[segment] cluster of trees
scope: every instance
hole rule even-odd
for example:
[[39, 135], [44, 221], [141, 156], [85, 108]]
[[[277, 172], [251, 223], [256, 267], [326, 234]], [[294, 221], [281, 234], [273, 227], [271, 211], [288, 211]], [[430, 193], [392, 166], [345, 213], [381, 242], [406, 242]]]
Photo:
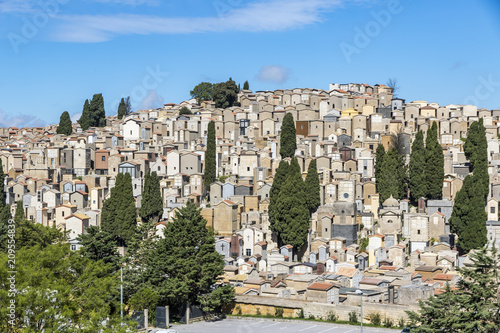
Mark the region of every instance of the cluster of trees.
[[382, 145], [378, 146], [376, 152], [375, 174], [377, 191], [380, 195], [381, 202], [392, 196], [397, 199], [402, 199], [408, 196], [408, 188], [410, 191], [410, 199], [413, 204], [416, 204], [419, 198], [423, 197], [429, 199], [441, 199], [442, 195], [442, 186], [444, 178], [444, 157], [441, 146], [438, 141], [437, 123], [435, 121], [428, 131], [425, 141], [425, 145], [422, 131], [418, 132], [412, 145], [409, 163], [406, 165], [404, 153], [396, 139], [392, 141], [391, 148], [386, 152]]
[[90, 101], [87, 99], [84, 104], [82, 114], [78, 122], [83, 130], [86, 130], [90, 127], [104, 127], [106, 124], [104, 102], [102, 94], [94, 94], [92, 100]]
[[451, 231], [458, 235], [458, 247], [464, 252], [480, 248], [486, 244], [487, 240], [487, 233], [486, 226], [487, 214], [485, 210], [485, 205], [489, 190], [488, 160], [487, 153], [487, 143], [483, 121], [482, 119], [471, 124], [464, 146], [465, 157], [469, 160], [472, 173], [465, 178], [461, 189], [457, 194], [455, 199], [451, 218], [450, 219]]
[[452, 288], [448, 285], [443, 293], [424, 301], [419, 301], [420, 312], [408, 312], [412, 326], [416, 326], [415, 332], [500, 332], [500, 292], [499, 288], [500, 282], [500, 256], [498, 250], [494, 248], [489, 250], [483, 248], [470, 253], [470, 258], [473, 262], [472, 266], [459, 269], [461, 279], [456, 288]]
[[[193, 88], [193, 89], [190, 93], [192, 98], [195, 98], [199, 104], [204, 101], [214, 101], [217, 108], [226, 108], [238, 105], [237, 99], [237, 95], [240, 90], [240, 84], [236, 85], [235, 80], [234, 82], [231, 77], [229, 80], [225, 82], [215, 83], [215, 84], [208, 82], [202, 82]], [[246, 80], [242, 88], [245, 90], [249, 90], [249, 84]]]
[[[281, 130], [281, 142], [280, 153], [282, 159], [276, 171], [270, 193], [269, 216], [271, 229], [278, 235], [278, 239], [281, 244], [290, 244], [298, 251], [307, 241], [310, 216], [320, 206], [320, 187], [318, 174], [316, 160], [312, 160], [309, 165], [307, 175], [305, 181], [303, 180], [300, 167], [297, 160], [294, 156], [296, 144], [296, 138], [295, 125], [291, 114], [287, 114], [284, 118]], [[291, 163], [287, 162], [291, 159]]]

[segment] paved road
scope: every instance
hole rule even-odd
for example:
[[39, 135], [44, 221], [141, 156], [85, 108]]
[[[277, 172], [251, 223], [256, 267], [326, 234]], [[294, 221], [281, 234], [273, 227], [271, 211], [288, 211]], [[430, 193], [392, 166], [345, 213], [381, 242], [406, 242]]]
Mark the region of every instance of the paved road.
[[[228, 333], [296, 333], [294, 332], [305, 333], [356, 333], [360, 332], [360, 328], [355, 326], [315, 322], [301, 321], [281, 321], [270, 319], [248, 318], [242, 319], [228, 319], [215, 322], [198, 322], [188, 325], [174, 325], [173, 328], [179, 332], [188, 333], [217, 333], [219, 332]], [[371, 333], [379, 332], [390, 333], [401, 332], [399, 330], [380, 328], [364, 327], [362, 332]]]

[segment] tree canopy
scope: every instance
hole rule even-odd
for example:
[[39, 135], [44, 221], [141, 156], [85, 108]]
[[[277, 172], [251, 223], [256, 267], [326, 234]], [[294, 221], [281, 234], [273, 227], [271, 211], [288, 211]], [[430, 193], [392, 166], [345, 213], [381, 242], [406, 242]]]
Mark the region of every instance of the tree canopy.
[[143, 222], [153, 221], [158, 222], [163, 213], [163, 200], [161, 194], [159, 178], [154, 170], [152, 173], [146, 173], [145, 176], [140, 209], [139, 214]]
[[214, 121], [210, 121], [208, 125], [207, 136], [207, 143], [205, 155], [204, 175], [204, 179], [205, 191], [209, 191], [211, 184], [215, 181], [217, 176], [216, 163], [216, 144], [215, 129], [215, 125]]
[[183, 106], [179, 111], [179, 115], [192, 115], [192, 113], [190, 109], [185, 106]]
[[280, 137], [280, 154], [282, 158], [288, 157], [292, 157], [295, 155], [296, 145], [296, 133], [295, 122], [291, 113], [287, 113], [284, 117], [282, 123]]
[[73, 130], [72, 128], [72, 124], [70, 116], [68, 112], [64, 111], [61, 115], [60, 117], [60, 121], [56, 131], [57, 133], [58, 134], [71, 135]]
[[246, 81], [245, 81], [243, 86], [243, 90], [250, 90], [249, 84], [248, 80]]
[[83, 131], [86, 131], [91, 125], [90, 102], [86, 99], [84, 104], [81, 116], [78, 122], [80, 125]]
[[104, 106], [104, 102], [102, 94], [98, 93], [100, 94], [94, 94], [92, 100], [91, 99], [89, 110], [90, 108], [90, 126], [93, 127], [104, 127], [106, 124], [105, 111]]
[[433, 122], [431, 128], [427, 131], [425, 153], [426, 160], [425, 169], [425, 175], [427, 194], [427, 199], [441, 199], [444, 176], [444, 157], [442, 148], [438, 141], [438, 135], [437, 122]]
[[419, 198], [427, 196], [426, 178], [425, 169], [425, 159], [426, 153], [424, 143], [422, 130], [416, 134], [411, 150], [409, 166], [409, 184], [411, 201], [415, 204]]
[[205, 101], [209, 101], [213, 99], [214, 86], [212, 83], [206, 82], [201, 82], [201, 83], [194, 87], [191, 91], [190, 93], [191, 97], [196, 99], [199, 105], [201, 105], [201, 102]]
[[229, 80], [225, 82], [218, 83], [213, 86], [213, 94], [212, 96], [217, 108], [226, 108], [231, 107], [237, 105], [238, 94], [239, 90], [235, 82], [230, 77]]
[[320, 186], [318, 173], [316, 159], [313, 159], [310, 163], [308, 169], [307, 175], [305, 181], [305, 196], [308, 208], [311, 213], [316, 211], [318, 207], [319, 207], [321, 203], [320, 192], [321, 187]]

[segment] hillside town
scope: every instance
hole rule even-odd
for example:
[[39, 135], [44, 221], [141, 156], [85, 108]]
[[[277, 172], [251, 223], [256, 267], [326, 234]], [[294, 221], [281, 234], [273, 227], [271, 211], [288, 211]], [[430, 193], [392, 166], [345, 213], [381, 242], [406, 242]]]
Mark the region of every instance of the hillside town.
[[[232, 313], [257, 314], [267, 307], [302, 309], [310, 303], [309, 314], [327, 316], [321, 308], [313, 308], [316, 303], [351, 306], [359, 304], [358, 290], [362, 291], [364, 302], [402, 306], [391, 310], [395, 320], [404, 315], [405, 306], [416, 306], [417, 301], [442, 292], [446, 284], [455, 285], [460, 278], [456, 269], [471, 264], [470, 259], [459, 252], [449, 223], [457, 194], [471, 171], [463, 147], [470, 125], [481, 118], [486, 132], [490, 184], [486, 207], [488, 245], [500, 247], [499, 203], [500, 199], [500, 169], [499, 110], [480, 109], [473, 105], [440, 105], [426, 101], [407, 101], [393, 95], [393, 88], [382, 84], [334, 83], [327, 90], [304, 88], [269, 91], [239, 90], [237, 106], [221, 109], [212, 101], [191, 100], [166, 104], [161, 108], [132, 112], [121, 119], [107, 115], [105, 127], [91, 127], [83, 132], [79, 123], [73, 123], [73, 135], [56, 134], [57, 125], [32, 128], [0, 128], [2, 147], [0, 157], [5, 175], [5, 200], [14, 215], [17, 201], [21, 201], [27, 220], [46, 226], [55, 226], [68, 234], [71, 251], [80, 249], [79, 237], [90, 226], [100, 226], [103, 204], [109, 197], [118, 173], [131, 175], [136, 208], [140, 209], [145, 175], [152, 170], [159, 176], [164, 213], [155, 228], [159, 238], [180, 209], [190, 201], [200, 209], [203, 217], [216, 234], [215, 248], [225, 261], [224, 274], [219, 281], [235, 286], [237, 306]], [[273, 180], [281, 158], [279, 153], [281, 128], [285, 114], [291, 114], [295, 122], [297, 145], [294, 155], [305, 179], [310, 162], [315, 160], [320, 184], [320, 206], [311, 215], [307, 244], [299, 250], [288, 244], [282, 244], [271, 227], [268, 209]], [[441, 199], [420, 198], [416, 205], [405, 199], [390, 197], [382, 200], [377, 190], [375, 177], [376, 149], [380, 143], [388, 151], [395, 136], [401, 144], [403, 158], [409, 162], [412, 143], [420, 130], [426, 136], [433, 123], [437, 124], [437, 135], [444, 157], [444, 177]], [[215, 126], [217, 180], [206, 189], [204, 175], [208, 125], [212, 120]], [[180, 114], [181, 107], [189, 109], [192, 114]]]

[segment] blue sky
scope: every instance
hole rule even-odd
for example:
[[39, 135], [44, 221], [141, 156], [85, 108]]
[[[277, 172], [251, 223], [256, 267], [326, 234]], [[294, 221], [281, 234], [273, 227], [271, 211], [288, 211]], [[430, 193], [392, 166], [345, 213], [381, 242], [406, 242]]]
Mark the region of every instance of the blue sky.
[[0, 0], [0, 126], [36, 126], [57, 122], [63, 110], [77, 117], [86, 98], [91, 98], [94, 93], [103, 93], [107, 115], [115, 114], [120, 97], [131, 96], [134, 109], [158, 107], [165, 103], [178, 103], [189, 98], [189, 91], [201, 81], [220, 82], [232, 77], [236, 82], [250, 81], [251, 90], [303, 87], [328, 89], [328, 83], [339, 82], [387, 83], [388, 78], [397, 78], [400, 88], [399, 96], [409, 101], [422, 99], [443, 104], [474, 104], [491, 109], [500, 107], [500, 4], [495, 0], [468, 1], [464, 0], [266, 0], [168, 0]]

